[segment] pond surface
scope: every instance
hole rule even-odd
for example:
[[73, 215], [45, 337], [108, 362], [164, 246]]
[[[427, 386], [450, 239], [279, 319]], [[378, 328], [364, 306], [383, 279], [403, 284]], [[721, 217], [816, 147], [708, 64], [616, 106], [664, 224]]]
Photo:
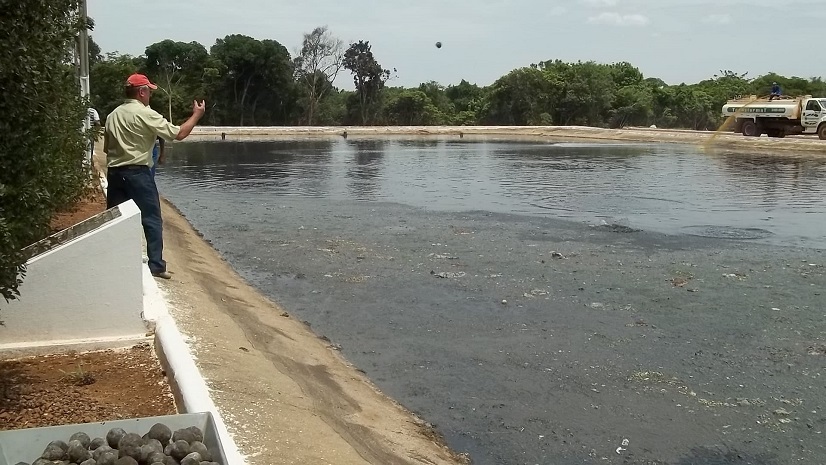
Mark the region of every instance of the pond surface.
[[159, 182], [168, 189], [180, 186], [197, 193], [203, 190], [241, 192], [257, 196], [288, 196], [394, 202], [417, 207], [450, 211], [478, 210], [556, 217], [597, 224], [603, 221], [651, 231], [757, 239], [783, 245], [826, 246], [826, 159], [708, 152], [689, 146], [654, 144], [600, 144], [439, 139], [413, 139], [388, 138], [359, 140], [329, 139], [215, 143], [201, 142], [178, 145]]
[[655, 144], [591, 144], [439, 138], [331, 139], [176, 143], [158, 174], [159, 189], [247, 280], [326, 338], [386, 393], [436, 426], [453, 449], [470, 454], [474, 464], [771, 465], [826, 463], [826, 332], [822, 292], [825, 286], [826, 161], [814, 158], [708, 152], [687, 146]]

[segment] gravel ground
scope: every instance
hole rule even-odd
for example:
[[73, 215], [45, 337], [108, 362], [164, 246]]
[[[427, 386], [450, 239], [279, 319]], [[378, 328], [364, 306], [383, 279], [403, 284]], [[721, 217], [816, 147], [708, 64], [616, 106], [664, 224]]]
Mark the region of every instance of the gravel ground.
[[75, 353], [22, 358], [14, 360], [0, 360], [0, 430], [95, 422], [140, 417], [167, 415], [176, 413], [171, 391], [161, 368], [150, 347], [142, 345], [121, 351], [104, 351], [79, 354]]

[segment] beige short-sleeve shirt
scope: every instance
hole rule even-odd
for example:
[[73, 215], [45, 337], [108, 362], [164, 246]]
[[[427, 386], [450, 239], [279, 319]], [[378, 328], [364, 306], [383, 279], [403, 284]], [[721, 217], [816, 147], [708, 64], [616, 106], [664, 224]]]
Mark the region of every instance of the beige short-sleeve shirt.
[[107, 167], [115, 167], [129, 165], [152, 165], [152, 152], [157, 136], [167, 141], [175, 140], [181, 127], [172, 124], [156, 111], [135, 99], [128, 99], [105, 118], [105, 144], [107, 148]]

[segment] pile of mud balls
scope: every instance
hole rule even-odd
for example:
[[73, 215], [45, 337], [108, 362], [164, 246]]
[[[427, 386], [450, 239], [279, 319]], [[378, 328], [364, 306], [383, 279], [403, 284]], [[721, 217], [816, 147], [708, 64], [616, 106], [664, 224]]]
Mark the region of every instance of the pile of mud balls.
[[102, 438], [91, 439], [89, 435], [83, 432], [77, 432], [70, 437], [68, 443], [57, 439], [47, 445], [42, 455], [30, 464], [22, 462], [15, 465], [69, 465], [73, 464], [84, 465], [222, 465], [218, 462], [213, 462], [213, 455], [203, 443], [203, 432], [194, 426], [172, 432], [170, 428], [160, 422], [151, 427], [148, 433], [143, 436], [135, 433], [128, 433], [120, 428], [113, 428]]

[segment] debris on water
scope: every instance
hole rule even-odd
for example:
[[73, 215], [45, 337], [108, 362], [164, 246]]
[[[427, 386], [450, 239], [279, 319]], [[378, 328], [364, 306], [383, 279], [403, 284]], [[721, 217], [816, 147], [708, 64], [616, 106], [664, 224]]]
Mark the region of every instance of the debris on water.
[[621, 445], [623, 447], [628, 447], [630, 443], [631, 442], [627, 439], [623, 439]]
[[431, 275], [438, 278], [446, 278], [444, 279], [453, 278], [460, 278], [465, 276], [467, 274], [464, 272], [443, 272], [435, 273], [437, 272], [431, 270]]
[[742, 280], [743, 279], [747, 276], [746, 275], [739, 273], [725, 273], [724, 272], [723, 277], [730, 278], [734, 278]]
[[507, 303], [507, 300], [504, 299], [501, 301], [502, 305], [507, 305], [508, 301]]
[[454, 260], [458, 259], [459, 257], [448, 255], [450, 254], [438, 254], [432, 253], [428, 255], [428, 257], [437, 259], [441, 259]]
[[685, 278], [687, 277], [675, 277], [670, 280], [671, 284], [675, 287], [683, 287], [688, 283], [691, 278], [691, 277]]
[[603, 221], [603, 223], [594, 227], [596, 228], [606, 230], [610, 232], [617, 233], [630, 233], [639, 232], [642, 230], [633, 228], [619, 224], [614, 223], [610, 224]]
[[820, 344], [816, 345], [808, 346], [807, 351], [809, 355], [826, 355], [826, 344]]
[[562, 253], [554, 251], [552, 251], [551, 254], [552, 258], [559, 259], [566, 259], [566, 258]]
[[778, 409], [773, 412], [775, 415], [782, 416], [789, 416], [790, 414], [791, 413], [782, 408], [781, 408], [779, 409]]
[[605, 307], [605, 306], [603, 303], [599, 302], [594, 302], [590, 304], [590, 307], [594, 309], [601, 309]]

